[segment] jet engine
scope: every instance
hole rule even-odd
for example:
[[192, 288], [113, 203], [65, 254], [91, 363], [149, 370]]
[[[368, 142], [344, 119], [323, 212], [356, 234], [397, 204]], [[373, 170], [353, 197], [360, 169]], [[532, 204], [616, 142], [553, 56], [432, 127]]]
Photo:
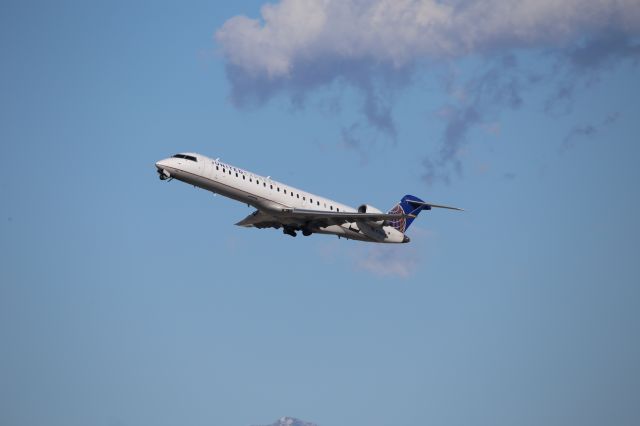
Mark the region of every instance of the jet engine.
[[358, 207], [358, 212], [361, 213], [383, 213], [383, 212], [376, 208], [370, 205], [364, 204]]
[[[383, 212], [376, 208], [372, 206], [367, 204], [362, 205], [358, 207], [358, 212], [361, 213], [383, 213]], [[378, 226], [383, 226], [385, 221], [381, 220], [380, 221], [370, 222], [368, 222], [368, 224]]]

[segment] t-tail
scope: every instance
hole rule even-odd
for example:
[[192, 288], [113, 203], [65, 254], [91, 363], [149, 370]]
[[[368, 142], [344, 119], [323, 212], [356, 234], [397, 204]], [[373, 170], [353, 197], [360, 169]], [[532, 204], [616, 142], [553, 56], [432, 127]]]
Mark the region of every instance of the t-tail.
[[430, 210], [433, 208], [441, 208], [462, 211], [462, 209], [455, 207], [434, 204], [425, 202], [419, 198], [408, 194], [402, 198], [400, 202], [393, 207], [388, 213], [393, 214], [403, 214], [407, 216], [399, 219], [389, 221], [389, 225], [401, 232], [405, 233], [411, 224], [422, 210]]

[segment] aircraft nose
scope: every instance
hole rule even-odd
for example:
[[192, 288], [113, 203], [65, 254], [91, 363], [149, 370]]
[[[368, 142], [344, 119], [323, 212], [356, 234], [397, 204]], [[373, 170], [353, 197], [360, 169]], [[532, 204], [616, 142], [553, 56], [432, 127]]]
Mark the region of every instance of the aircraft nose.
[[403, 239], [403, 243], [407, 243], [410, 242], [410, 238], [406, 235], [404, 235]]

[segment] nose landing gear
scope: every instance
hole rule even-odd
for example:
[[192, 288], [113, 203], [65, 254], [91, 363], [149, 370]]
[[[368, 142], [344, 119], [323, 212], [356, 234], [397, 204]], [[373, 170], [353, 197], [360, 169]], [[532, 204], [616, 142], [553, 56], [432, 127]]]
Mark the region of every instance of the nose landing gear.
[[158, 168], [157, 171], [159, 175], [159, 179], [164, 181], [165, 180], [171, 180], [173, 179], [170, 174], [166, 169], [162, 169]]

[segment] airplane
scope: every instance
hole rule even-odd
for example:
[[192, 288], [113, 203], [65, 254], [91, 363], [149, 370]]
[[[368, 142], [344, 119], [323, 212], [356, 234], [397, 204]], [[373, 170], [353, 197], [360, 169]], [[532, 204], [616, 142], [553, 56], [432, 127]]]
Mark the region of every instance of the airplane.
[[167, 181], [175, 179], [247, 204], [257, 209], [235, 225], [243, 227], [268, 228], [282, 229], [283, 233], [295, 237], [299, 230], [305, 237], [314, 233], [336, 235], [340, 238], [369, 242], [384, 243], [407, 243], [411, 240], [405, 233], [421, 211], [436, 208], [463, 210], [459, 208], [428, 203], [412, 195], [406, 195], [387, 214], [368, 204], [362, 204], [356, 209], [329, 199], [304, 191], [274, 180], [270, 176], [264, 177], [223, 162], [218, 158], [212, 159], [198, 153], [179, 153], [155, 163], [160, 180]]

